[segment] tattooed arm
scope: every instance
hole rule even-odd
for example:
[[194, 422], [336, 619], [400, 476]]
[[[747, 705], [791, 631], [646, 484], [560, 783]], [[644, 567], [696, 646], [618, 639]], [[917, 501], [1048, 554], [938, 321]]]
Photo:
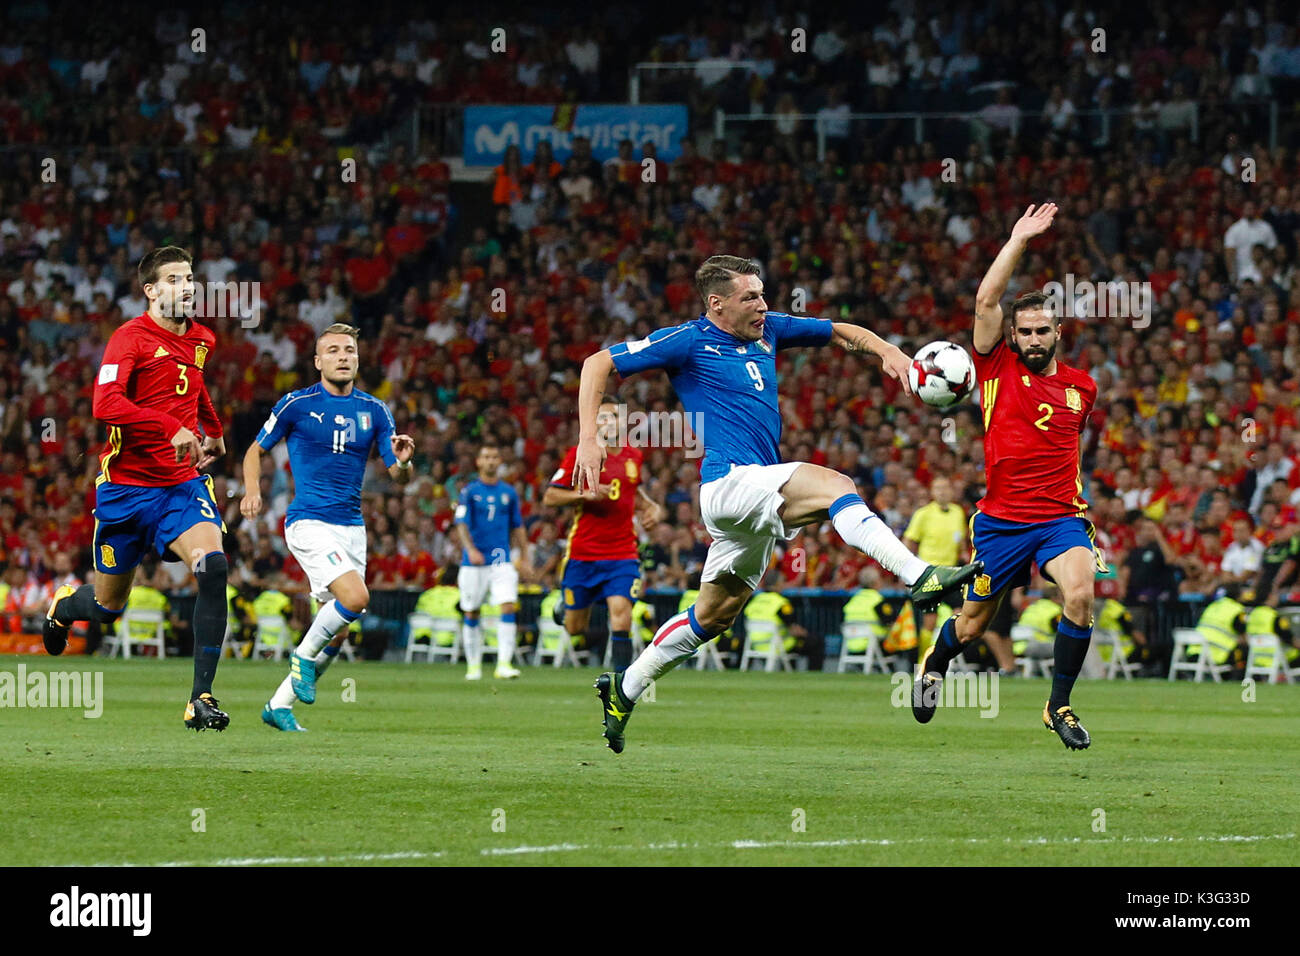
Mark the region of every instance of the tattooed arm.
[[908, 372], [912, 359], [896, 346], [890, 344], [868, 329], [848, 323], [833, 322], [831, 343], [840, 347], [851, 353], [864, 355], [873, 354], [880, 357], [884, 371], [901, 383], [904, 394], [911, 394]]

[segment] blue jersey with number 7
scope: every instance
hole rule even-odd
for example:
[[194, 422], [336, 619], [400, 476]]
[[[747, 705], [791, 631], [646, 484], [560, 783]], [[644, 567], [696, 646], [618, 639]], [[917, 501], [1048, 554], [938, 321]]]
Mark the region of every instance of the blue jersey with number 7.
[[[519, 498], [514, 488], [501, 480], [491, 484], [478, 480], [470, 483], [461, 491], [455, 514], [455, 522], [466, 526], [472, 542], [487, 564], [502, 564], [510, 562], [510, 536], [513, 529], [523, 525]], [[467, 550], [462, 549], [462, 565], [471, 565]]]

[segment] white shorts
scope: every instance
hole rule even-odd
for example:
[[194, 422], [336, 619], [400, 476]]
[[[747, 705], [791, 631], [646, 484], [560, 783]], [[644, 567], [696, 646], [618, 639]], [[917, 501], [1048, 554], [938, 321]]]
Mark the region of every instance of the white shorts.
[[356, 571], [364, 580], [367, 556], [367, 537], [364, 525], [352, 525], [342, 526], [311, 519], [300, 519], [286, 527], [285, 540], [290, 551], [307, 575], [312, 596], [322, 603], [332, 597], [328, 586], [348, 571]]
[[711, 581], [726, 573], [737, 575], [752, 589], [756, 589], [770, 562], [777, 539], [793, 540], [802, 528], [787, 528], [778, 512], [784, 501], [780, 491], [802, 462], [790, 462], [773, 465], [735, 465], [727, 475], [704, 484], [700, 492], [700, 504], [703, 521], [713, 540], [708, 552], [701, 578], [702, 582]]
[[497, 605], [517, 602], [519, 577], [516, 568], [511, 563], [498, 563], [489, 565], [461, 565], [457, 580], [460, 596], [460, 606], [463, 611], [476, 611], [486, 603]]

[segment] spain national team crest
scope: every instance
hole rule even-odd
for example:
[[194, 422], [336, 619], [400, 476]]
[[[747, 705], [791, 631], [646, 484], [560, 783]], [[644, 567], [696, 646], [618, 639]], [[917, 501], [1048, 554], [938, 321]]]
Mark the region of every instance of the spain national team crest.
[[989, 575], [981, 574], [975, 578], [974, 585], [974, 591], [977, 597], [985, 597], [989, 596], [991, 589], [991, 578]]
[[757, 343], [758, 347], [763, 351], [769, 353], [773, 350], [771, 346], [765, 339], [760, 339]]
[[1081, 412], [1082, 406], [1080, 393], [1075, 389], [1068, 386], [1065, 390], [1065, 397], [1066, 403], [1069, 409], [1076, 412]]
[[625, 464], [626, 475], [631, 480], [637, 480], [637, 466], [635, 462], [629, 460]]
[[205, 345], [197, 345], [195, 348], [195, 367], [201, 371], [204, 367], [205, 360], [209, 350]]
[[358, 423], [361, 431], [368, 431], [371, 427], [371, 417], [370, 413], [360, 412], [362, 413], [358, 413]]

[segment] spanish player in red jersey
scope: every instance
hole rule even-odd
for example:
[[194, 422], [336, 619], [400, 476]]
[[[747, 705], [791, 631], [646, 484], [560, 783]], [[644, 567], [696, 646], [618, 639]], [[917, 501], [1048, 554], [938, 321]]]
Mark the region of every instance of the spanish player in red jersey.
[[971, 521], [972, 548], [986, 568], [967, 588], [960, 615], [946, 622], [920, 666], [913, 692], [913, 713], [924, 724], [933, 716], [943, 675], [962, 644], [981, 638], [1009, 589], [1027, 584], [1032, 562], [1061, 588], [1065, 608], [1056, 631], [1053, 688], [1041, 719], [1070, 749], [1088, 748], [1091, 739], [1070, 706], [1070, 694], [1091, 641], [1095, 570], [1106, 570], [1093, 544], [1093, 530], [1082, 494], [1080, 436], [1098, 395], [1091, 376], [1056, 360], [1061, 320], [1048, 296], [1030, 291], [1012, 301], [1009, 333], [1005, 332], [1000, 300], [1029, 240], [1049, 229], [1058, 208], [1050, 203], [1027, 209], [981, 283], [977, 293], [973, 341], [976, 372], [982, 388], [987, 491]]
[[639, 597], [640, 567], [637, 537], [632, 518], [639, 517], [647, 530], [660, 520], [660, 507], [641, 488], [642, 454], [638, 448], [620, 445], [618, 405], [614, 398], [604, 397], [597, 413], [597, 437], [608, 449], [597, 488], [579, 493], [572, 489], [577, 447], [570, 448], [544, 496], [543, 505], [575, 508], [567, 539], [561, 582], [563, 593], [564, 626], [570, 635], [586, 634], [592, 604], [604, 598], [608, 609], [613, 667], [622, 672], [632, 661], [630, 634], [633, 602]]
[[227, 560], [222, 548], [223, 522], [208, 479], [198, 473], [225, 454], [223, 431], [204, 382], [204, 368], [216, 340], [213, 331], [193, 321], [194, 287], [191, 256], [183, 249], [168, 246], [152, 250], [139, 262], [138, 277], [148, 304], [147, 312], [123, 324], [108, 341], [93, 392], [93, 414], [108, 427], [108, 441], [101, 455], [96, 487], [93, 584], [60, 588], [53, 598], [44, 627], [44, 644], [50, 655], [62, 654], [71, 622], [93, 619], [109, 627], [124, 611], [136, 568], [148, 550], [189, 563], [198, 585], [193, 615], [194, 681], [184, 720], [187, 728], [223, 730], [230, 722], [211, 692], [227, 622]]

